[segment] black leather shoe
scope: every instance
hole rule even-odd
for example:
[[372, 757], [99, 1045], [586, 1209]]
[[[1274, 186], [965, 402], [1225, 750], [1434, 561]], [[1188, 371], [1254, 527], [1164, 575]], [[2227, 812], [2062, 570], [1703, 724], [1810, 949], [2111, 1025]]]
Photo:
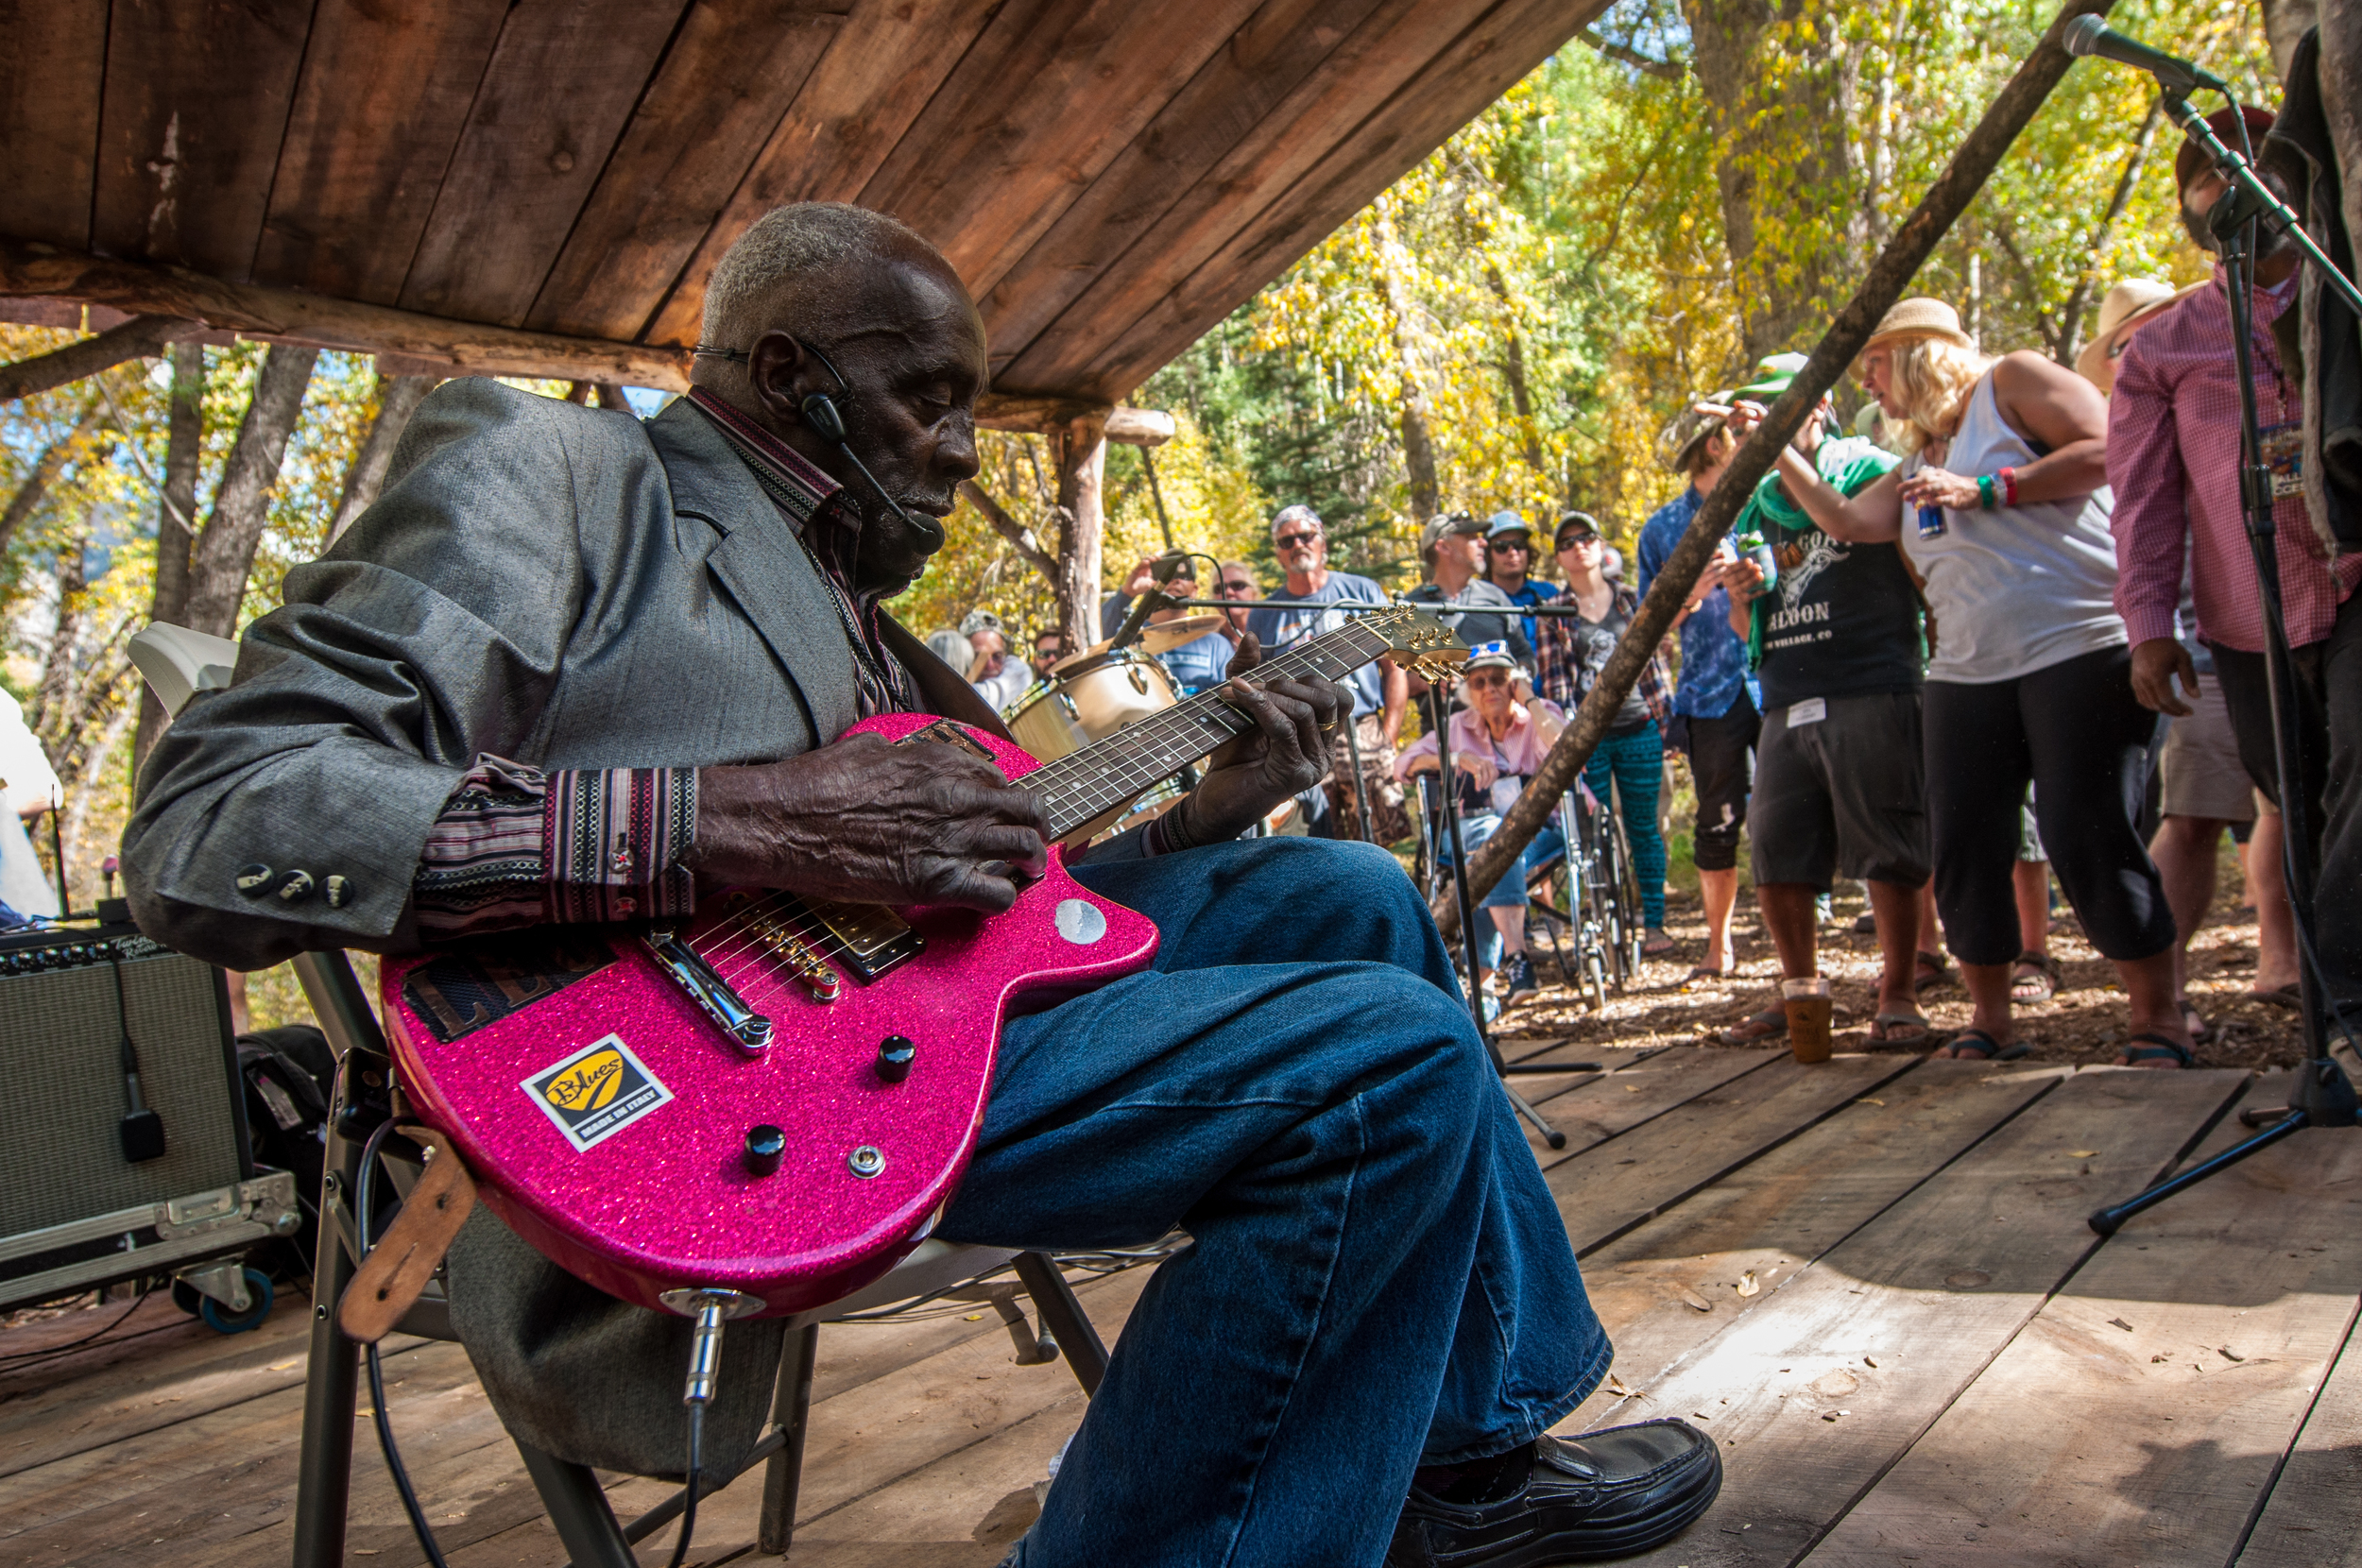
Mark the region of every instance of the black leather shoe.
[[1700, 1517], [1717, 1496], [1721, 1479], [1721, 1463], [1712, 1440], [1684, 1421], [1661, 1420], [1595, 1432], [1579, 1439], [1539, 1438], [1533, 1445], [1522, 1487], [1507, 1474], [1497, 1500], [1452, 1503], [1412, 1487], [1400, 1516], [1383, 1568], [1521, 1568], [1617, 1559], [1643, 1552], [1669, 1541]]

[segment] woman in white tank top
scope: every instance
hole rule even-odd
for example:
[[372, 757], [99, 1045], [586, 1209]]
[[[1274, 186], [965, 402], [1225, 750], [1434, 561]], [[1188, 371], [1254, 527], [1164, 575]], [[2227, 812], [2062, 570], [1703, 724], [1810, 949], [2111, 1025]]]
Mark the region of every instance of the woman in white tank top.
[[2019, 840], [2020, 805], [2031, 781], [2042, 841], [2092, 944], [2117, 965], [2131, 1012], [2123, 1065], [2187, 1066], [2192, 1048], [2173, 990], [2174, 920], [2136, 825], [2157, 717], [2132, 696], [2126, 632], [2113, 606], [2115, 569], [2105, 473], [2106, 406], [2096, 389], [2069, 369], [2029, 351], [1990, 360], [1977, 351], [1949, 305], [1926, 298], [1900, 301], [1872, 334], [1857, 369], [1908, 457], [1905, 465], [1848, 500], [1790, 450], [1781, 453], [1782, 482], [1825, 533], [1843, 540], [1898, 542], [1925, 579], [1935, 644], [1925, 687], [1923, 729], [1936, 904], [1976, 1007], [1973, 1022], [1942, 1054], [1990, 1061], [2026, 1055], [2011, 1019], [2011, 969], [2020, 953], [2011, 876]]

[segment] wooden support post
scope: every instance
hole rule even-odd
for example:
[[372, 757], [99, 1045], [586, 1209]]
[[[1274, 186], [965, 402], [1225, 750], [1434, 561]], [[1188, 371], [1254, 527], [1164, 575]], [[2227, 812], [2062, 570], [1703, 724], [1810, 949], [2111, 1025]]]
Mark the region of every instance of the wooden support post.
[[1104, 522], [1104, 414], [1087, 414], [1063, 422], [1051, 433], [1057, 475], [1060, 525], [1056, 589], [1066, 649], [1086, 648], [1101, 640], [1100, 611]]

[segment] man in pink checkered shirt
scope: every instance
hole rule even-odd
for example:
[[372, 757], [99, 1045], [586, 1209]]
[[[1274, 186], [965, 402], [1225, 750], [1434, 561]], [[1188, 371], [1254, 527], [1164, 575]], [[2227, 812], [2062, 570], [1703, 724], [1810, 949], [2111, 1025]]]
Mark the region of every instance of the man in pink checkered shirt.
[[[2115, 601], [2132, 643], [2134, 690], [2148, 707], [2173, 715], [2191, 711], [2173, 688], [2195, 692], [2198, 676], [2174, 633], [2186, 546], [2199, 636], [2211, 646], [2246, 769], [2268, 796], [2278, 800], [2261, 598], [2247, 539], [2240, 496], [2241, 413], [2228, 295], [2220, 266], [2211, 286], [2195, 291], [2144, 325], [2118, 364], [2111, 407], [2108, 457], [2119, 571]], [[2331, 1000], [2362, 1027], [2362, 604], [2355, 597], [2362, 554], [2330, 560], [2283, 463], [2276, 504], [2278, 576], [2306, 748], [2302, 784], [2321, 861], [2314, 926]], [[2293, 451], [2302, 417], [2300, 386], [2283, 366], [2270, 324], [2294, 303], [2300, 254], [2288, 241], [2267, 234], [2256, 268], [2251, 345], [2258, 412], [2268, 452]], [[2176, 163], [2184, 224], [2211, 249], [2204, 219], [2225, 185], [2193, 146], [2185, 145]], [[2260, 149], [2271, 116], [2250, 108], [2250, 134]], [[2234, 136], [2228, 110], [2213, 118], [2219, 135]]]

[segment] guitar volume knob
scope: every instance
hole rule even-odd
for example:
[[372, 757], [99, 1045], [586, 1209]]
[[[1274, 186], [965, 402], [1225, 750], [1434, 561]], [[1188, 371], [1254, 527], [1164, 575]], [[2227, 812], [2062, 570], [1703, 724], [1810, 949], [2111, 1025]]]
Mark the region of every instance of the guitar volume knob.
[[882, 1039], [879, 1047], [875, 1068], [878, 1077], [886, 1083], [899, 1083], [909, 1077], [915, 1059], [915, 1043], [907, 1037], [898, 1034], [890, 1034]]
[[743, 1157], [745, 1167], [754, 1177], [766, 1177], [775, 1174], [781, 1166], [785, 1144], [784, 1133], [779, 1127], [764, 1124], [752, 1127], [745, 1135]]

